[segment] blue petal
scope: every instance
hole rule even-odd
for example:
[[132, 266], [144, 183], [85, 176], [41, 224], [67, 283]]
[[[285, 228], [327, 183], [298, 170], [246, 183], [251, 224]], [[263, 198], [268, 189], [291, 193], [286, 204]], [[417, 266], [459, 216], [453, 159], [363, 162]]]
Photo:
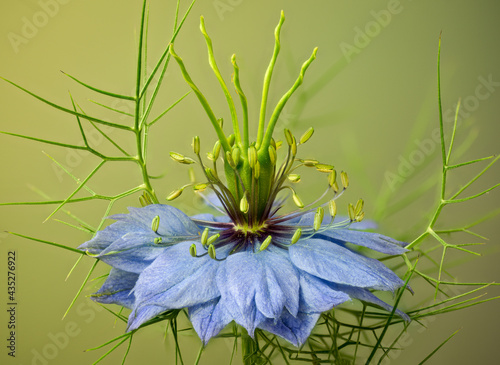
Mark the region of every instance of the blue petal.
[[350, 229], [332, 229], [330, 230], [322, 231], [321, 234], [315, 237], [326, 239], [335, 242], [342, 243], [349, 242], [356, 245], [366, 247], [379, 252], [390, 255], [400, 255], [409, 251], [403, 247], [407, 244], [405, 243], [377, 233], [367, 232]]
[[208, 302], [190, 307], [188, 310], [190, 320], [194, 328], [205, 346], [211, 338], [215, 336], [228, 324], [232, 321], [232, 318], [224, 307], [219, 297]]
[[[332, 228], [315, 235], [314, 237], [325, 239], [342, 244], [346, 242], [369, 248], [376, 251], [391, 255], [399, 255], [408, 251], [404, 247], [406, 243], [394, 239], [377, 233], [359, 231], [362, 229], [376, 228], [376, 223], [369, 221], [363, 221], [361, 222], [353, 223], [349, 226], [356, 229], [346, 229]], [[293, 224], [299, 226], [312, 226], [314, 222], [315, 212], [308, 212], [302, 216], [283, 223], [285, 225]], [[322, 224], [323, 229], [330, 223], [331, 217], [325, 215]], [[337, 220], [341, 221], [345, 220], [341, 217], [337, 217]]]
[[226, 215], [215, 216], [212, 214], [207, 213], [203, 213], [191, 217], [191, 218], [205, 221], [210, 222], [212, 222], [231, 223], [233, 221]]
[[381, 290], [389, 290], [393, 291], [404, 284], [399, 277], [377, 260], [365, 257], [351, 251], [345, 248], [327, 241], [319, 239], [307, 239], [298, 242], [290, 247], [289, 252], [292, 263], [300, 269], [305, 271], [310, 274], [331, 282], [357, 287]]
[[152, 306], [143, 307], [140, 311], [136, 312], [137, 311], [132, 311], [129, 316], [128, 321], [127, 332], [134, 330], [138, 328], [143, 324], [153, 318], [167, 311], [163, 306], [158, 306], [150, 305]]
[[255, 324], [255, 316], [258, 310], [264, 316], [268, 318], [278, 318], [285, 307], [289, 308], [292, 312], [297, 313], [298, 307], [298, 297], [299, 291], [298, 274], [284, 254], [280, 254], [269, 250], [257, 253], [249, 252], [240, 252], [229, 256], [220, 267], [217, 276], [217, 283], [223, 299], [235, 305], [226, 305], [234, 318], [242, 318], [246, 319], [244, 326], [250, 331]]
[[194, 224], [188, 216], [178, 209], [168, 205], [158, 204], [154, 204], [141, 208], [128, 207], [130, 214], [120, 214], [109, 217], [115, 219], [122, 220], [127, 223], [141, 226], [146, 230], [151, 230], [151, 223], [155, 216], [159, 216], [160, 218], [158, 233], [161, 236], [168, 237], [173, 236], [196, 235], [198, 231], [198, 227]]
[[[129, 208], [130, 214], [120, 214], [109, 217], [118, 221], [98, 232], [93, 239], [83, 244], [79, 248], [98, 258], [112, 266], [126, 271], [139, 273], [152, 263], [154, 259], [166, 249], [165, 244], [182, 241], [190, 237], [198, 235], [199, 229], [186, 215], [179, 210], [170, 206], [157, 204], [139, 208]], [[151, 224], [155, 216], [160, 216], [159, 227], [157, 233], [152, 231]], [[161, 238], [162, 245], [154, 244], [155, 238]]]
[[[358, 288], [342, 285], [332, 285], [339, 290], [343, 291], [353, 298], [364, 302], [369, 303], [375, 306], [383, 309], [391, 313], [394, 307], [378, 298], [367, 289]], [[409, 322], [411, 321], [410, 317], [406, 314], [398, 309], [394, 312], [406, 321]]]
[[[176, 245], [166, 250], [147, 268], [140, 275], [134, 290], [136, 299], [134, 310], [131, 314], [129, 321], [129, 330], [136, 328], [145, 321], [150, 319], [160, 313], [170, 309], [179, 309], [204, 303], [220, 296], [215, 280], [217, 269], [220, 263], [212, 259], [207, 255], [203, 257], [192, 257], [189, 252], [189, 248], [193, 242], [186, 241]], [[198, 251], [202, 250], [202, 246], [198, 244]]]
[[127, 233], [115, 241], [100, 253], [96, 257], [113, 267], [137, 273], [140, 273], [154, 261], [167, 247], [162, 245], [154, 244], [154, 240], [157, 236], [151, 230], [151, 233], [137, 232], [133, 232]]
[[299, 347], [306, 341], [315, 325], [321, 313], [316, 313], [308, 314], [299, 312], [296, 318], [286, 311], [283, 311], [282, 315], [277, 322], [270, 319], [267, 319], [260, 324], [259, 327], [260, 328], [277, 335], [285, 339], [294, 345]]
[[96, 293], [92, 295], [92, 299], [98, 303], [109, 304], [117, 304], [131, 309], [135, 300], [134, 294], [130, 292], [134, 287], [139, 276], [138, 274], [128, 272], [113, 268], [112, 268], [105, 282], [102, 286]]
[[[297, 315], [299, 308], [299, 276], [298, 272], [291, 262], [287, 251], [271, 246], [266, 250], [257, 254], [257, 258], [264, 264], [265, 270], [265, 274], [268, 280], [269, 290], [270, 297], [276, 292], [282, 292], [284, 299], [283, 303], [286, 309], [293, 315]], [[271, 284], [279, 286], [277, 287], [271, 287]]]
[[336, 290], [332, 289], [328, 282], [300, 270], [300, 311], [306, 313], [319, 313], [327, 311], [344, 302], [350, 300], [350, 296], [340, 290]]

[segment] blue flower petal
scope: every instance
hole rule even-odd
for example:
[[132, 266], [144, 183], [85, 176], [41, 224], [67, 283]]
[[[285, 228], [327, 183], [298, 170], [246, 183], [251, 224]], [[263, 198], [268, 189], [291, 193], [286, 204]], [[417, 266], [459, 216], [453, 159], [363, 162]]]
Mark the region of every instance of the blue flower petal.
[[310, 274], [331, 282], [364, 288], [395, 291], [396, 289], [404, 284], [400, 278], [380, 262], [377, 260], [365, 257], [351, 251], [345, 248], [327, 241], [319, 239], [305, 239], [291, 246], [289, 250], [291, 260], [296, 267]]
[[379, 252], [390, 255], [400, 255], [409, 251], [403, 247], [407, 244], [405, 243], [380, 234], [371, 232], [367, 232], [351, 229], [332, 229], [330, 230], [322, 231], [321, 234], [314, 237], [323, 238], [338, 243], [342, 243], [349, 242], [356, 245], [366, 247]]
[[232, 321], [232, 319], [228, 312], [224, 307], [219, 297], [208, 302], [190, 307], [188, 310], [190, 320], [194, 328], [205, 346], [211, 338], [215, 336], [228, 324]]
[[[360, 231], [364, 229], [376, 228], [376, 224], [370, 221], [355, 222], [349, 226], [355, 229], [337, 228], [333, 228], [322, 231], [313, 237], [325, 239], [338, 243], [343, 244], [347, 242], [372, 249], [379, 252], [391, 255], [399, 255], [408, 251], [404, 247], [407, 243], [376, 233]], [[315, 212], [308, 212], [302, 216], [283, 223], [285, 225], [289, 225], [293, 223], [298, 226], [312, 226], [314, 222]], [[323, 229], [331, 222], [331, 217], [325, 215], [322, 224]], [[343, 221], [343, 217], [337, 217], [337, 221]]]
[[351, 299], [347, 294], [340, 290], [336, 290], [332, 289], [328, 282], [309, 274], [304, 271], [300, 271], [300, 311], [306, 313], [318, 313], [327, 311], [340, 304]]
[[220, 265], [217, 275], [217, 283], [226, 307], [236, 322], [242, 324], [250, 334], [259, 322], [257, 314], [259, 311], [265, 318], [279, 318], [284, 308], [288, 308], [292, 313], [297, 313], [299, 288], [298, 274], [285, 255], [272, 251], [266, 250], [262, 252], [254, 253], [249, 251], [236, 253], [230, 256]]
[[[343, 291], [353, 298], [364, 302], [369, 303], [377, 307], [385, 310], [391, 313], [394, 307], [390, 305], [377, 297], [368, 290], [366, 289], [351, 287], [343, 285], [332, 285], [342, 291]], [[409, 323], [411, 321], [410, 317], [405, 313], [397, 309], [395, 313]]]
[[178, 209], [168, 205], [157, 204], [153, 204], [142, 208], [128, 207], [130, 214], [120, 214], [109, 217], [112, 219], [122, 220], [130, 224], [139, 225], [146, 230], [151, 230], [151, 223], [155, 216], [159, 216], [160, 218], [158, 232], [159, 235], [164, 237], [190, 235], [196, 235], [198, 231], [198, 227], [194, 224], [188, 216]]
[[[165, 244], [173, 243], [186, 240], [190, 237], [199, 235], [199, 228], [191, 221], [189, 217], [177, 209], [166, 205], [155, 204], [140, 208], [129, 208], [130, 214], [120, 214], [109, 217], [118, 221], [98, 232], [93, 239], [81, 245], [79, 249], [85, 251], [112, 266], [126, 271], [139, 273], [152, 263], [154, 259], [166, 249]], [[160, 217], [159, 227], [156, 233], [151, 230], [151, 223], [156, 216]], [[161, 245], [154, 243], [155, 238], [161, 238]]]
[[96, 293], [92, 295], [92, 299], [98, 303], [107, 304], [115, 304], [129, 308], [132, 308], [135, 301], [135, 296], [131, 291], [134, 287], [139, 276], [138, 274], [128, 272], [113, 268], [112, 268], [105, 282], [102, 286]]
[[151, 306], [144, 307], [139, 311], [132, 311], [129, 316], [128, 323], [126, 331], [129, 332], [135, 330], [139, 327], [146, 322], [167, 311], [163, 306], [149, 305]]
[[282, 315], [276, 323], [271, 319], [267, 319], [260, 324], [259, 327], [260, 328], [277, 335], [285, 339], [299, 348], [307, 339], [318, 320], [320, 313], [305, 314], [300, 311], [296, 317], [292, 316], [288, 311], [283, 311]]
[[224, 215], [220, 216], [215, 216], [212, 214], [207, 213], [203, 213], [191, 217], [191, 218], [205, 221], [209, 222], [213, 222], [230, 223], [232, 222], [230, 218], [229, 217]]
[[[157, 313], [158, 307], [165, 311], [171, 309], [178, 309], [189, 307], [209, 301], [220, 296], [215, 280], [217, 269], [220, 263], [213, 260], [207, 255], [203, 257], [192, 257], [189, 252], [189, 248], [194, 242], [187, 241], [178, 244], [166, 250], [148, 267], [141, 273], [134, 291], [136, 299], [134, 310], [131, 316], [133, 324], [130, 324], [130, 329], [135, 329], [143, 322], [162, 312]], [[202, 250], [202, 246], [198, 243], [198, 251]], [[149, 307], [153, 307], [152, 312]]]

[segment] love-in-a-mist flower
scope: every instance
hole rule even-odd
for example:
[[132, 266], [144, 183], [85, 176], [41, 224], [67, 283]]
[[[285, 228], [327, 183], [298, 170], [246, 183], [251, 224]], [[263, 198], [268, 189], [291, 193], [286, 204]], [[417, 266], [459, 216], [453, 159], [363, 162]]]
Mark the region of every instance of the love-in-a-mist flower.
[[[242, 106], [242, 127], [241, 131], [233, 100], [216, 64], [210, 39], [201, 18], [201, 29], [207, 43], [210, 64], [224, 91], [231, 113], [233, 133], [228, 136], [206, 100], [189, 75], [182, 60], [170, 46], [171, 54], [179, 65], [183, 75], [204, 108], [219, 138], [206, 158], [202, 158], [200, 137], [193, 138], [194, 159], [172, 151], [172, 160], [187, 164], [199, 163], [204, 177], [202, 181], [194, 181], [171, 193], [167, 200], [173, 200], [189, 187], [201, 194], [211, 189], [213, 194], [205, 196], [223, 215], [201, 214], [191, 217], [169, 205], [148, 205], [142, 208], [130, 208], [130, 213], [112, 216], [116, 221], [79, 248], [113, 267], [105, 283], [93, 297], [98, 302], [119, 304], [131, 309], [127, 330], [135, 330], [146, 322], [170, 310], [187, 308], [193, 326], [204, 344], [232, 321], [244, 327], [251, 337], [257, 327], [275, 334], [299, 347], [309, 336], [321, 313], [352, 299], [357, 299], [390, 311], [392, 307], [372, 294], [371, 290], [394, 291], [405, 284], [399, 277], [378, 260], [363, 256], [352, 244], [390, 255], [399, 255], [406, 251], [403, 243], [388, 237], [359, 230], [369, 226], [363, 222], [363, 200], [348, 205], [348, 218], [335, 220], [337, 210], [336, 199], [348, 188], [349, 181], [345, 171], [338, 174], [332, 165], [298, 157], [298, 149], [312, 137], [313, 129], [309, 129], [297, 140], [290, 130], [284, 129], [284, 143], [274, 141], [273, 134], [279, 115], [289, 98], [302, 82], [305, 72], [316, 56], [316, 49], [302, 67], [295, 83], [281, 99], [267, 121], [266, 107], [270, 81], [280, 46], [279, 35], [284, 19], [283, 13], [275, 32], [276, 39], [274, 53], [264, 79], [264, 88], [255, 141], [250, 143], [247, 101], [239, 83], [239, 71], [234, 55], [231, 60], [234, 67], [233, 82]], [[326, 192], [321, 192], [315, 202], [305, 206], [291, 185], [300, 181], [299, 168], [312, 169], [325, 177]], [[296, 209], [286, 214], [282, 212], [287, 197], [291, 197]], [[398, 310], [397, 314], [407, 320], [406, 315]]]

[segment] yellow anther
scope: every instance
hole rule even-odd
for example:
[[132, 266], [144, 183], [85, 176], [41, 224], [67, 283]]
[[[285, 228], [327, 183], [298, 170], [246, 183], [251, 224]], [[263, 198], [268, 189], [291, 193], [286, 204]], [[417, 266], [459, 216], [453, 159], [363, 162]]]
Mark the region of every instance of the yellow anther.
[[210, 258], [215, 259], [216, 259], [216, 255], [215, 248], [213, 244], [210, 244], [208, 248], [208, 254]]
[[295, 192], [296, 191], [293, 191], [292, 198], [294, 202], [297, 207], [302, 208], [304, 207], [304, 205], [299, 197]]
[[320, 229], [324, 216], [324, 210], [322, 207], [318, 207], [315, 214], [313, 226], [314, 230], [317, 231]]
[[329, 174], [328, 178], [328, 182], [331, 187], [333, 187], [333, 186], [336, 182], [336, 170], [332, 170]]
[[170, 193], [166, 198], [167, 201], [171, 201], [175, 199], [181, 195], [183, 191], [183, 189], [179, 189]]
[[271, 161], [272, 165], [275, 165], [276, 163], [277, 156], [276, 149], [275, 147], [271, 145], [268, 149], [270, 161]]
[[260, 175], [260, 164], [258, 160], [257, 160], [254, 167], [254, 177], [257, 181], [259, 179]]
[[151, 226], [152, 231], [154, 231], [156, 233], [158, 230], [159, 228], [160, 218], [158, 215], [153, 218]]
[[248, 149], [248, 161], [251, 168], [253, 169], [257, 160], [257, 152], [255, 146], [250, 146]]
[[192, 145], [194, 153], [197, 155], [199, 154], [200, 150], [200, 141], [199, 136], [195, 136], [193, 139]]
[[300, 228], [298, 228], [295, 232], [291, 239], [291, 244], [295, 244], [301, 237], [302, 233], [302, 229]]
[[328, 204], [329, 212], [330, 216], [334, 219], [337, 213], [337, 208], [335, 200], [330, 200]]
[[290, 147], [294, 143], [293, 136], [290, 130], [286, 128], [284, 130], [285, 137], [288, 144]]
[[297, 145], [296, 140], [294, 136], [292, 136], [293, 141], [291, 146], [291, 150], [292, 156], [296, 156], [297, 152]]
[[355, 217], [356, 218], [354, 206], [350, 203], [348, 205], [348, 214], [351, 221], [355, 221]]
[[207, 239], [207, 244], [209, 245], [213, 245], [213, 244], [220, 236], [220, 234], [218, 233], [214, 235], [213, 235]]
[[240, 211], [244, 213], [247, 213], [249, 209], [249, 205], [246, 194], [245, 193], [240, 201]]
[[299, 142], [301, 143], [299, 144], [303, 144], [305, 143], [310, 139], [314, 132], [314, 130], [311, 126], [300, 138]]
[[209, 228], [205, 228], [203, 232], [202, 233], [200, 241], [203, 246], [205, 246], [207, 242], [208, 238], [209, 230]]
[[240, 159], [241, 152], [239, 148], [235, 147], [232, 151], [232, 158], [234, 162], [235, 166], [238, 166]]
[[264, 250], [268, 247], [272, 240], [272, 236], [270, 234], [262, 243], [259, 249], [259, 251], [263, 251]]
[[287, 177], [291, 182], [296, 183], [300, 182], [301, 178], [302, 177], [298, 174], [289, 174]]
[[330, 173], [334, 170], [334, 166], [325, 164], [316, 164], [315, 167], [319, 172]]
[[197, 251], [195, 243], [194, 245], [193, 243], [190, 247], [189, 251], [191, 256], [194, 257], [198, 256], [197, 255]]
[[308, 160], [302, 160], [302, 162], [305, 166], [310, 167], [312, 167], [319, 163], [319, 161], [311, 159], [306, 159]]
[[220, 152], [221, 148], [221, 144], [219, 140], [217, 140], [214, 145], [212, 153], [213, 159], [213, 161], [216, 161], [219, 157]]
[[348, 187], [349, 183], [349, 181], [348, 176], [346, 172], [342, 171], [341, 174], [341, 180], [343, 188], [346, 189]]
[[198, 183], [200, 184], [196, 184], [193, 186], [193, 190], [198, 191], [196, 192], [201, 192], [205, 190], [208, 186], [208, 184], [204, 183]]

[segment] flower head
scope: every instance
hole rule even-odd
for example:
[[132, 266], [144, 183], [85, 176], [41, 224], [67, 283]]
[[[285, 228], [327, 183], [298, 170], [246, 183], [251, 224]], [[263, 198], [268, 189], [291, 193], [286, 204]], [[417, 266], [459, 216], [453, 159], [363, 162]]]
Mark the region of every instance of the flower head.
[[[275, 51], [266, 75], [256, 140], [250, 143], [246, 99], [239, 82], [239, 70], [233, 55], [234, 76], [233, 81], [243, 109], [243, 129], [241, 134], [233, 101], [215, 62], [212, 45], [202, 18], [201, 29], [207, 42], [210, 64], [220, 82], [228, 101], [232, 117], [233, 133], [228, 136], [224, 133], [222, 121], [216, 118], [206, 99], [191, 79], [182, 60], [171, 47], [171, 53], [178, 63], [185, 78], [205, 109], [219, 138], [208, 155], [209, 165], [201, 156], [201, 138], [195, 137], [192, 145], [196, 160], [172, 151], [172, 160], [185, 164], [200, 163], [204, 177], [202, 181], [194, 181], [169, 194], [168, 200], [176, 199], [189, 185], [198, 193], [210, 188], [215, 196], [204, 196], [222, 215], [202, 214], [191, 217], [168, 205], [148, 205], [141, 208], [130, 208], [130, 213], [113, 216], [116, 221], [79, 248], [114, 267], [104, 284], [94, 296], [95, 300], [104, 303], [116, 303], [132, 309], [127, 330], [135, 330], [146, 322], [170, 310], [187, 308], [193, 325], [204, 344], [232, 321], [244, 327], [251, 336], [258, 327], [280, 336], [299, 347], [309, 336], [321, 313], [352, 299], [358, 299], [390, 311], [392, 307], [375, 296], [370, 290], [394, 291], [405, 284], [401, 279], [378, 260], [361, 255], [349, 243], [390, 255], [399, 255], [406, 251], [403, 243], [382, 235], [359, 230], [369, 226], [364, 222], [363, 201], [348, 205], [348, 218], [336, 220], [336, 200], [348, 188], [349, 182], [346, 172], [337, 173], [333, 165], [298, 157], [298, 149], [311, 138], [314, 130], [310, 128], [297, 140], [290, 130], [284, 129], [284, 143], [274, 141], [273, 134], [280, 112], [293, 93], [302, 83], [305, 72], [316, 56], [316, 49], [302, 67], [298, 78], [292, 87], [282, 98], [266, 124], [266, 107], [269, 84], [279, 48], [279, 35], [284, 19], [283, 13], [275, 33], [276, 38]], [[314, 202], [305, 205], [291, 184], [299, 182], [298, 168], [310, 168], [327, 177], [326, 191]], [[296, 210], [282, 215], [287, 192], [296, 206]], [[223, 160], [223, 174], [216, 163]], [[396, 311], [402, 318], [409, 319], [404, 313]], [[278, 155], [280, 149], [285, 151], [283, 158]]]

